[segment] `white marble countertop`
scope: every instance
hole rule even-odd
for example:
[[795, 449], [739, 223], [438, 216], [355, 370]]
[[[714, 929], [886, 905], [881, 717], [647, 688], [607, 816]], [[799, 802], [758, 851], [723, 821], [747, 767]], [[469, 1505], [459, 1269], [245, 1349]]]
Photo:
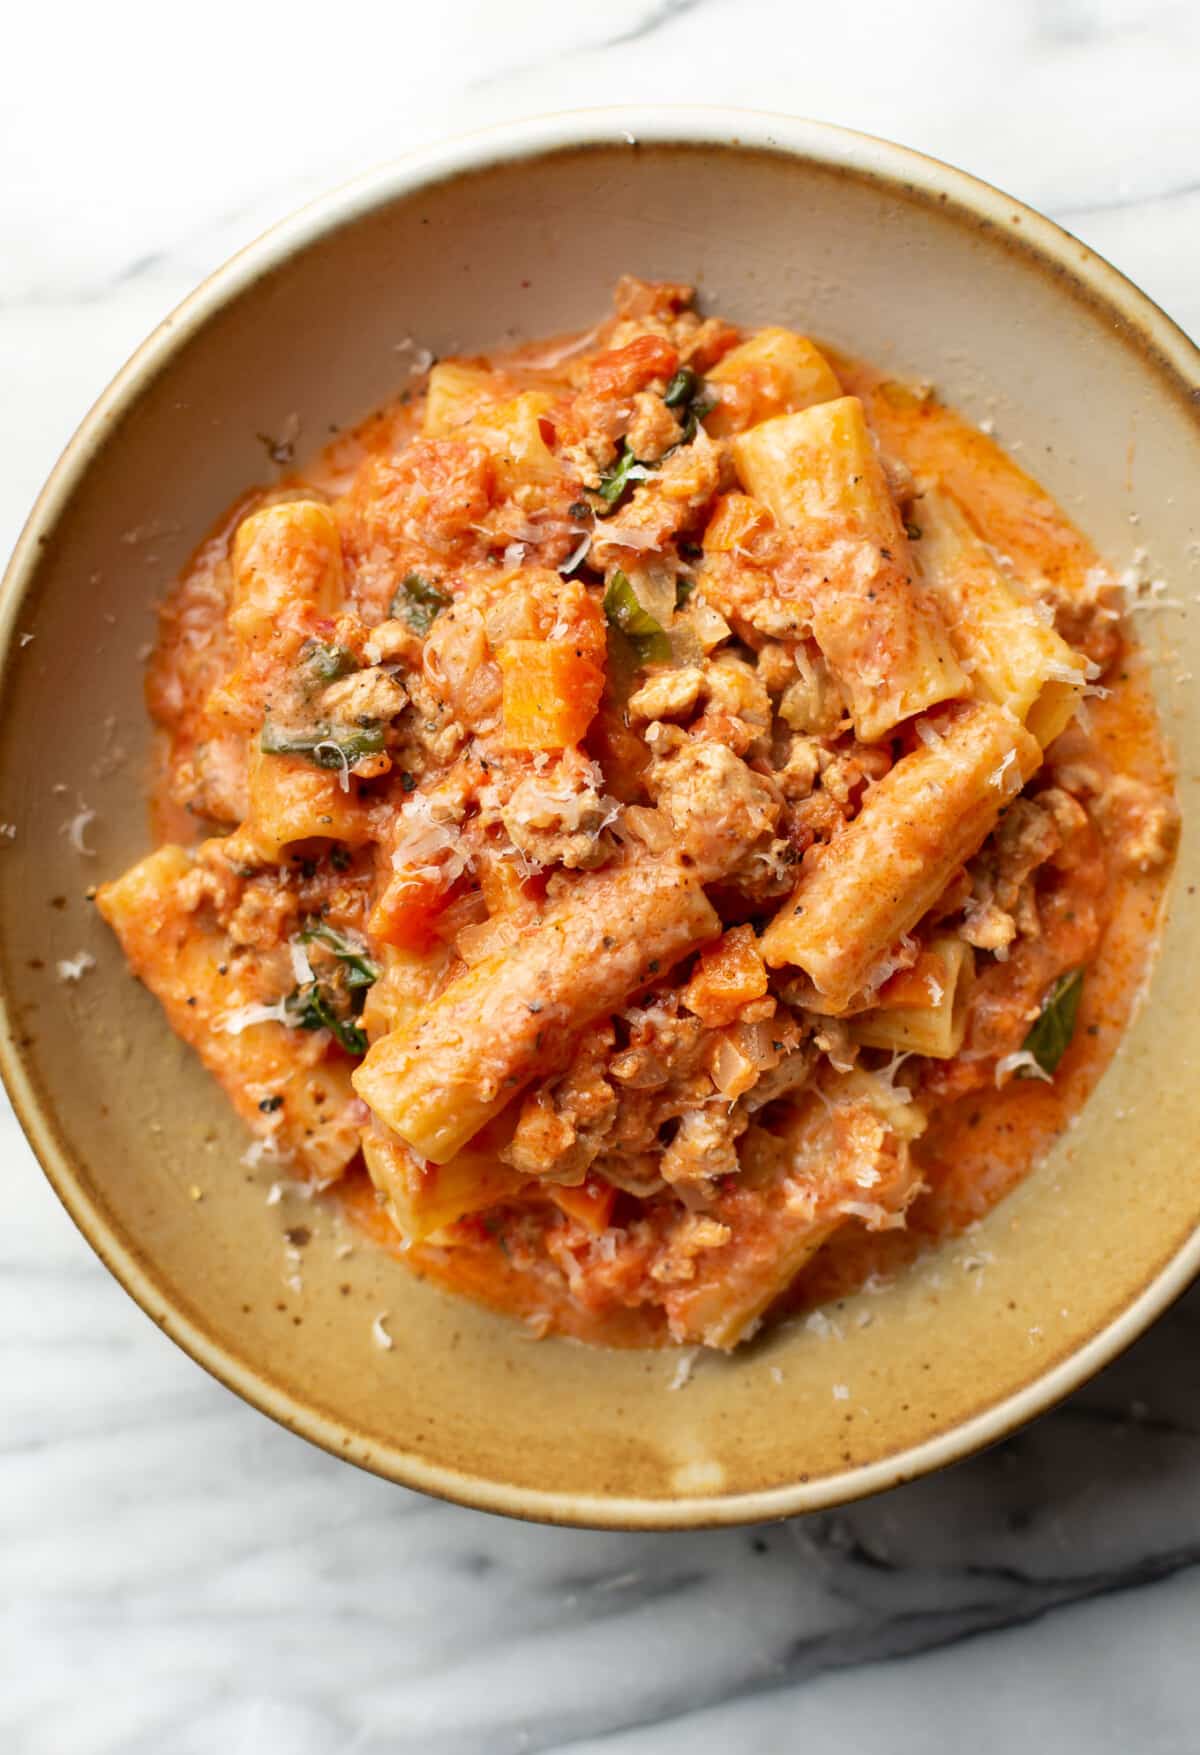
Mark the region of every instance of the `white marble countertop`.
[[[568, 1750], [574, 1755], [703, 1755], [793, 1750], [909, 1755], [967, 1744], [978, 1755], [1029, 1747], [1076, 1755], [1170, 1755], [1200, 1747], [1191, 1696], [1200, 1587], [1200, 1290], [1097, 1382], [1022, 1435], [960, 1469], [839, 1514], [752, 1531], [653, 1536], [564, 1532], [518, 1525], [440, 1505], [350, 1470], [273, 1426], [206, 1377], [137, 1311], [74, 1233], [7, 1113], [0, 1120], [6, 1199], [0, 1249], [0, 1748], [8, 1755], [461, 1755]], [[1200, 10], [1162, 0], [880, 0], [820, 8], [792, 0], [525, 0], [276, 8], [218, 0], [191, 16], [141, 0], [98, 7], [20, 7], [6, 21], [0, 160], [1, 553], [78, 418], [136, 342], [203, 274], [273, 219], [345, 176], [429, 138], [537, 111], [625, 101], [717, 101], [817, 115], [898, 139], [959, 163], [1047, 210], [1116, 262], [1194, 333], [1200, 331]]]

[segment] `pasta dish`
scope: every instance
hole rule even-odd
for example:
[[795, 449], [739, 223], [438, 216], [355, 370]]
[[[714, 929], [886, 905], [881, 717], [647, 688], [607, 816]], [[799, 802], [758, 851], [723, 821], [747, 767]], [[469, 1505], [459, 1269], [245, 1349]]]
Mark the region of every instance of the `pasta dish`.
[[611, 317], [592, 332], [487, 358], [441, 360], [305, 471], [241, 502], [199, 552], [163, 607], [147, 698], [161, 737], [156, 850], [97, 894], [132, 968], [220, 1083], [272, 1162], [320, 1186], [417, 1271], [549, 1330], [610, 1344], [736, 1346], [770, 1314], [837, 1297], [981, 1215], [1021, 1177], [1078, 1108], [1116, 1045], [1146, 967], [1177, 830], [1171, 778], [1129, 617], [1139, 586], [1113, 577], [1055, 504], [988, 436], [915, 387], [778, 326], [748, 332], [696, 310], [689, 287], [624, 278]]

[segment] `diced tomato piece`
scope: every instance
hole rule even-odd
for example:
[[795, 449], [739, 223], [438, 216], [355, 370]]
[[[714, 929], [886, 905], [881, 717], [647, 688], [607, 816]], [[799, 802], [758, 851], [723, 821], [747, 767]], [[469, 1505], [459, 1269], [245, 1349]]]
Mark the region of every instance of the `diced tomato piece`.
[[568, 640], [510, 640], [498, 652], [503, 678], [503, 713], [505, 740], [510, 748], [527, 750], [564, 748], [581, 741], [597, 711], [604, 684], [603, 671]]
[[651, 333], [637, 337], [625, 346], [600, 355], [591, 364], [589, 370], [589, 384], [593, 393], [602, 397], [621, 398], [634, 394], [656, 378], [668, 379], [673, 376], [679, 365], [678, 350], [663, 338]]
[[707, 1026], [718, 1027], [734, 1021], [742, 1007], [766, 994], [768, 985], [767, 972], [752, 925], [743, 925], [731, 929], [718, 942], [701, 953], [697, 967], [682, 996], [685, 1005]]
[[589, 1175], [582, 1184], [572, 1187], [546, 1184], [546, 1194], [565, 1214], [581, 1223], [593, 1236], [602, 1233], [609, 1225], [617, 1191], [612, 1185]]

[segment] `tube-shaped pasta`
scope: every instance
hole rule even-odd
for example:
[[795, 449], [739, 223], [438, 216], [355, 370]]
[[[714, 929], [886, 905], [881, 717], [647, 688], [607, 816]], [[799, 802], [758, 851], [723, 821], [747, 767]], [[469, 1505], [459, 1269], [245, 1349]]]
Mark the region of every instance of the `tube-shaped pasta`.
[[530, 390], [483, 412], [472, 420], [469, 430], [482, 438], [492, 452], [497, 484], [502, 491], [510, 493], [528, 483], [554, 480], [561, 472], [561, 467], [543, 437], [542, 425], [553, 405], [553, 399], [547, 392]]
[[858, 1070], [827, 1081], [820, 1093], [809, 1092], [794, 1106], [778, 1133], [756, 1125], [744, 1137], [741, 1174], [716, 1198], [711, 1215], [731, 1230], [729, 1242], [695, 1255], [695, 1272], [679, 1286], [672, 1286], [665, 1299], [672, 1338], [728, 1350], [750, 1335], [769, 1306], [783, 1293], [826, 1241], [849, 1218], [859, 1218], [874, 1230], [903, 1224], [903, 1212], [916, 1187], [917, 1173], [910, 1159], [909, 1142], [922, 1132], [926, 1121], [920, 1108], [877, 1076]]
[[504, 491], [510, 491], [527, 482], [551, 480], [559, 473], [559, 466], [544, 437], [541, 424], [553, 406], [553, 397], [544, 390], [527, 390], [513, 396], [511, 383], [487, 367], [452, 360], [435, 364], [430, 373], [423, 429], [429, 436], [443, 436], [466, 426], [487, 444], [494, 456], [497, 482]]
[[317, 500], [289, 500], [266, 506], [243, 519], [234, 536], [231, 554], [234, 578], [233, 602], [228, 624], [245, 648], [274, 642], [283, 612], [307, 602], [328, 616], [337, 613], [343, 598], [342, 553], [338, 525], [330, 508]]
[[759, 947], [769, 966], [798, 965], [835, 1007], [847, 1006], [894, 944], [918, 922], [942, 892], [954, 871], [977, 851], [1004, 807], [1039, 767], [1043, 754], [1035, 739], [1005, 711], [987, 703], [963, 703], [938, 714], [934, 728], [939, 734], [904, 757], [866, 794], [861, 811], [832, 842], [809, 855], [799, 885], [768, 926]]
[[721, 923], [695, 878], [670, 863], [639, 862], [587, 875], [513, 948], [482, 959], [452, 983], [411, 1026], [392, 1032], [373, 1045], [354, 1075], [355, 1088], [383, 1122], [425, 1158], [444, 1165], [534, 1076], [549, 1069], [576, 1033], [597, 1017], [612, 1012], [688, 953], [719, 935]]
[[962, 1047], [974, 970], [973, 950], [965, 941], [953, 935], [935, 938], [921, 954], [913, 968], [893, 977], [881, 991], [879, 1004], [849, 1021], [850, 1037], [865, 1045], [942, 1059], [953, 1058]]
[[830, 363], [808, 338], [782, 327], [767, 327], [726, 354], [706, 375], [706, 384], [717, 389], [719, 400], [704, 422], [715, 437], [743, 430], [754, 424], [789, 411], [795, 411], [842, 396], [842, 388]]
[[813, 635], [846, 696], [857, 731], [867, 741], [882, 737], [900, 720], [943, 701], [970, 695], [969, 683], [959, 665], [935, 604], [921, 588], [906, 535], [857, 397], [844, 397], [764, 422], [732, 440], [735, 463], [746, 490], [765, 503], [813, 558], [802, 586], [808, 598]]
[[359, 1123], [346, 1060], [328, 1054], [323, 1036], [292, 1029], [269, 1017], [251, 1021], [265, 1006], [250, 962], [195, 902], [197, 891], [185, 881], [195, 868], [184, 848], [164, 846], [97, 891], [96, 907], [117, 935], [133, 972], [159, 1000], [174, 1031], [199, 1054], [207, 1068], [218, 1078], [241, 1117], [260, 1135], [269, 1136], [281, 1153], [291, 1153], [309, 1175], [322, 1182], [338, 1177], [358, 1150]]
[[468, 1214], [484, 1210], [515, 1195], [527, 1179], [499, 1159], [499, 1150], [513, 1129], [503, 1126], [503, 1117], [483, 1129], [480, 1135], [444, 1164], [423, 1164], [403, 1141], [376, 1123], [364, 1130], [362, 1138], [366, 1166], [374, 1184], [386, 1198], [388, 1211], [401, 1234], [411, 1243], [423, 1241]]
[[917, 515], [922, 534], [916, 550], [927, 587], [939, 604], [956, 653], [969, 672], [975, 695], [1008, 708], [1046, 748], [1072, 718], [1085, 681], [1085, 660], [1015, 594], [957, 501], [945, 490], [931, 489], [922, 494]]
[[369, 840], [370, 830], [366, 807], [358, 799], [356, 790], [342, 790], [338, 773], [316, 768], [302, 756], [267, 754], [252, 745], [248, 758], [247, 770], [249, 810], [243, 830], [263, 857], [276, 860], [284, 847], [298, 840], [323, 837], [358, 846]]
[[497, 384], [504, 385], [504, 380], [488, 367], [457, 360], [438, 361], [429, 372], [423, 430], [428, 436], [443, 436], [470, 421], [502, 397], [503, 387], [498, 394]]

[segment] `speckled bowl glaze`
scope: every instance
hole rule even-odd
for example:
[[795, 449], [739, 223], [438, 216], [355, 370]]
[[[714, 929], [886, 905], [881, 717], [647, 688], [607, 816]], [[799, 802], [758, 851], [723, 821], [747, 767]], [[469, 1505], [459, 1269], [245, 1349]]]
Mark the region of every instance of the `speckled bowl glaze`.
[[[629, 110], [557, 116], [443, 145], [376, 172], [284, 223], [221, 269], [149, 338], [79, 428], [33, 512], [4, 582], [0, 814], [17, 826], [0, 859], [1, 1062], [8, 1089], [47, 1174], [81, 1231], [132, 1296], [191, 1355], [255, 1406], [329, 1450], [402, 1483], [486, 1509], [570, 1523], [640, 1528], [730, 1523], [813, 1510], [890, 1486], [974, 1452], [1051, 1405], [1133, 1340], [1200, 1268], [1200, 1185], [1193, 983], [1200, 723], [1195, 694], [1168, 679], [1200, 668], [1193, 554], [1195, 484], [1200, 478], [1200, 355], [1164, 315], [1113, 269], [1044, 218], [960, 172], [895, 146], [810, 122], [738, 112]], [[246, 1140], [217, 1088], [172, 1034], [84, 899], [86, 888], [147, 850], [142, 662], [153, 602], [235, 495], [272, 474], [258, 435], [293, 430], [300, 459], [404, 383], [406, 337], [441, 354], [590, 324], [620, 271], [695, 281], [709, 306], [745, 322], [784, 321], [936, 385], [969, 416], [995, 415], [1002, 434], [1114, 561], [1127, 559], [1134, 531], [1188, 608], [1168, 619], [1173, 662], [1162, 667], [1164, 721], [1179, 753], [1186, 832], [1154, 988], [1079, 1125], [971, 1238], [944, 1246], [883, 1293], [842, 1307], [834, 1336], [784, 1326], [735, 1357], [702, 1361], [686, 1389], [671, 1394], [678, 1356], [531, 1342], [522, 1327], [434, 1289], [367, 1244], [339, 1256], [337, 1221], [317, 1203], [266, 1202], [270, 1171], [243, 1162]], [[76, 984], [55, 980], [54, 963], [86, 948], [99, 966]], [[61, 829], [83, 801], [96, 812], [82, 856]], [[284, 1230], [306, 1227], [297, 1287]], [[374, 1345], [371, 1324], [385, 1310], [394, 1347]]]

